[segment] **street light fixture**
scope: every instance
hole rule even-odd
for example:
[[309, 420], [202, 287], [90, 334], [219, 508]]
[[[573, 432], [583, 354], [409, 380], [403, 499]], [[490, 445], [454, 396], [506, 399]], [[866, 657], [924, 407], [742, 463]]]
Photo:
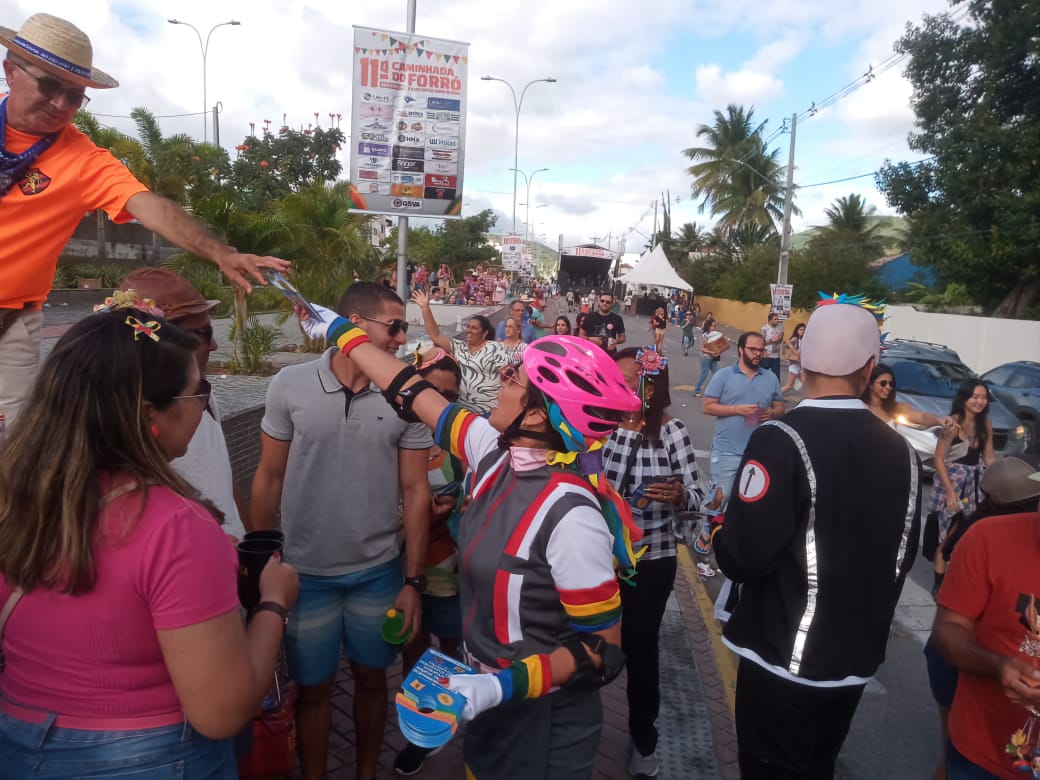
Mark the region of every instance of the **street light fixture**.
[[203, 84], [204, 106], [203, 116], [204, 124], [204, 142], [208, 141], [208, 130], [209, 110], [207, 92], [207, 57], [210, 38], [214, 30], [223, 26], [240, 26], [240, 22], [236, 20], [232, 20], [214, 25], [209, 31], [205, 40], [204, 45], [201, 34], [195, 26], [189, 23], [175, 19], [167, 19], [168, 23], [175, 25], [181, 25], [191, 28], [195, 33], [198, 39], [202, 56], [203, 72]]
[[485, 75], [480, 78], [485, 81], [498, 81], [505, 84], [509, 88], [513, 98], [515, 113], [514, 156], [514, 167], [510, 170], [514, 170], [513, 199], [512, 232], [516, 233], [517, 178], [518, 166], [518, 145], [520, 113], [524, 97], [528, 88], [532, 85], [539, 82], [554, 83], [558, 81], [552, 76], [530, 81], [522, 89], [518, 101], [515, 89], [511, 83], [503, 79], [489, 75]]
[[[525, 223], [525, 244], [527, 240], [530, 205], [530, 187], [535, 175], [541, 172], [548, 172], [549, 168], [541, 168], [534, 171], [529, 175], [516, 168], [510, 168], [514, 173], [514, 181], [517, 173], [524, 176], [526, 193], [526, 203], [522, 204], [526, 206]], [[514, 184], [514, 233], [515, 231], [515, 186]], [[548, 204], [541, 204], [537, 208]]]

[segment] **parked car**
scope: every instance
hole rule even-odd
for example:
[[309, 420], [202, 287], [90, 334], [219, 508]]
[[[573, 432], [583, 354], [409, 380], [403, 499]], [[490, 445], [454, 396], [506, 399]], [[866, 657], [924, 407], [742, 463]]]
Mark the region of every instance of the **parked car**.
[[992, 392], [1017, 416], [1025, 431], [1026, 451], [1031, 452], [1040, 452], [1040, 443], [1037, 438], [1040, 433], [1040, 363], [1029, 361], [1019, 361], [1002, 365], [985, 372], [982, 377]]
[[[896, 378], [897, 400], [940, 417], [950, 414], [952, 400], [964, 379], [982, 379], [964, 365], [955, 351], [942, 345], [912, 340], [897, 339], [890, 343], [881, 356], [881, 361], [892, 368]], [[989, 415], [993, 427], [994, 451], [1004, 454], [1012, 454], [1025, 451], [1027, 434], [1026, 427], [995, 393], [990, 393], [993, 397], [989, 407]]]

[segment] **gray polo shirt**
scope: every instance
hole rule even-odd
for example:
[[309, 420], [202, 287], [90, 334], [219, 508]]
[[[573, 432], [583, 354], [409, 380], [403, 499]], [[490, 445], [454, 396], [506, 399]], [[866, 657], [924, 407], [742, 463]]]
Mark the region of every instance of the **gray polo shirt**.
[[[780, 384], [774, 373], [759, 367], [755, 375], [749, 379], [741, 370], [738, 362], [715, 373], [704, 392], [705, 398], [716, 398], [721, 405], [757, 404], [761, 408], [769, 407], [776, 401], [783, 401]], [[741, 455], [758, 421], [749, 421], [739, 415], [716, 418], [712, 449], [714, 453], [722, 455]]]
[[265, 434], [282, 441], [291, 441], [281, 500], [282, 528], [286, 536], [285, 559], [306, 575], [335, 576], [361, 571], [398, 557], [402, 522], [400, 512], [399, 449], [427, 449], [433, 444], [429, 429], [421, 423], [409, 424], [402, 421], [374, 386], [349, 398], [331, 368], [331, 358], [337, 348], [328, 349], [317, 361], [283, 368], [272, 380], [267, 393], [267, 404], [261, 427]]

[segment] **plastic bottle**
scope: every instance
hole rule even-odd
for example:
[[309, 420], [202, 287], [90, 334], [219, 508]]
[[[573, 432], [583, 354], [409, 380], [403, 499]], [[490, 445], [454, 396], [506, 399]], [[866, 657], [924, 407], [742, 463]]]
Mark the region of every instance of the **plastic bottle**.
[[411, 631], [405, 631], [405, 620], [404, 615], [400, 613], [395, 609], [392, 608], [386, 611], [386, 619], [383, 624], [380, 632], [383, 639], [389, 644], [397, 646], [407, 643], [411, 637]]

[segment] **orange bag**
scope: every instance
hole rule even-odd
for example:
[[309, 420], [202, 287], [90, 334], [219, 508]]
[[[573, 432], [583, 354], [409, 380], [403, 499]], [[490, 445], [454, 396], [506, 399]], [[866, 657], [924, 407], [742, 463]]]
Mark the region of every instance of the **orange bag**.
[[238, 759], [238, 768], [240, 780], [263, 780], [270, 778], [291, 775], [295, 768], [296, 760], [295, 707], [297, 689], [295, 682], [289, 681], [272, 691], [264, 700], [265, 705], [253, 720], [254, 747], [251, 753]]

